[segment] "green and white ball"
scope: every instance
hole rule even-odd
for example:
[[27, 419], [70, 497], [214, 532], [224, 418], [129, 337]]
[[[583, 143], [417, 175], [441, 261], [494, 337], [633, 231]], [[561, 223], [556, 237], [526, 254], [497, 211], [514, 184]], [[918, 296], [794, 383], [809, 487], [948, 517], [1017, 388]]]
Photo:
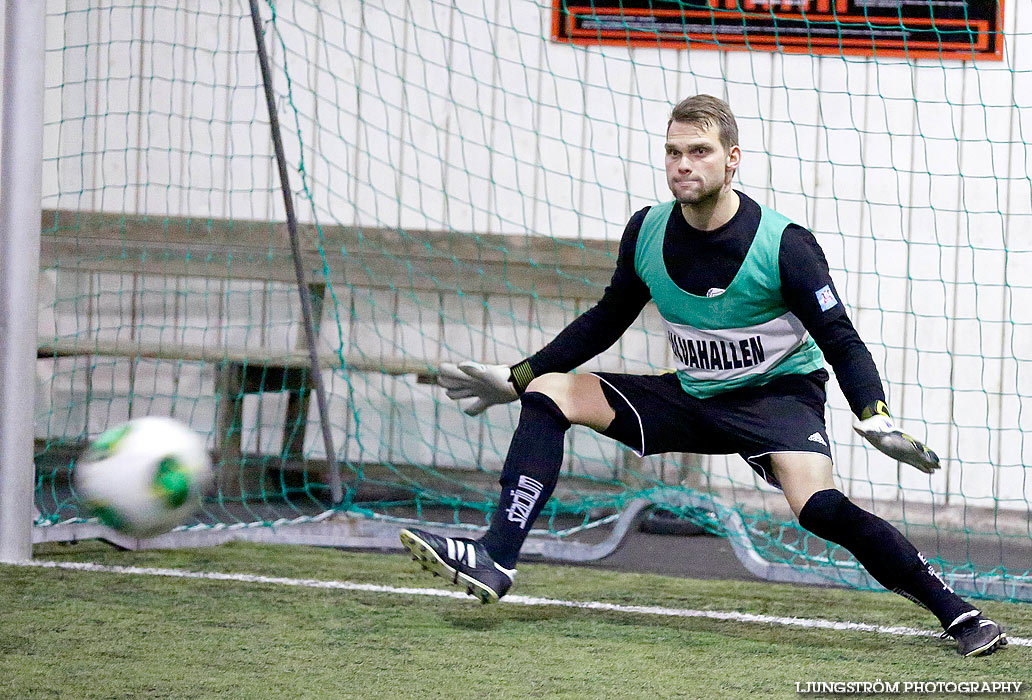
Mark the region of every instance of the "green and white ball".
[[202, 437], [180, 422], [164, 417], [146, 417], [133, 420], [105, 431], [92, 442], [73, 470], [75, 491], [86, 514], [97, 517], [102, 523], [123, 533], [137, 537], [152, 537], [166, 532], [188, 520], [198, 510], [202, 498], [212, 481], [211, 463]]

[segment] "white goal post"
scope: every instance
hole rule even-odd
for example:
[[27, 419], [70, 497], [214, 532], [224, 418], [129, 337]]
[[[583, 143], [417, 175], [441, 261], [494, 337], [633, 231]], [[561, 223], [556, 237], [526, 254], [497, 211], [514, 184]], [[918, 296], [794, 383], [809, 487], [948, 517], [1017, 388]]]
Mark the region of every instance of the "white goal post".
[[36, 292], [38, 280], [41, 205], [45, 2], [6, 0], [3, 81], [0, 158], [0, 562], [24, 561], [31, 558], [34, 478], [33, 447], [37, 312]]

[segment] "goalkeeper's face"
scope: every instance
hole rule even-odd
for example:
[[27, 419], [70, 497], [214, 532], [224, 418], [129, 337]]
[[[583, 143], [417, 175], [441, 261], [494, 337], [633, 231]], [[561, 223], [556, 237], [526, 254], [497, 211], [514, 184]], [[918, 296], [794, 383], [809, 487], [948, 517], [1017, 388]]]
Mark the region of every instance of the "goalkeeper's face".
[[718, 199], [722, 192], [730, 188], [730, 183], [740, 157], [740, 148], [736, 145], [726, 150], [719, 139], [719, 126], [674, 121], [669, 125], [665, 146], [666, 157], [665, 162], [668, 185], [676, 201], [683, 205], [695, 206]]

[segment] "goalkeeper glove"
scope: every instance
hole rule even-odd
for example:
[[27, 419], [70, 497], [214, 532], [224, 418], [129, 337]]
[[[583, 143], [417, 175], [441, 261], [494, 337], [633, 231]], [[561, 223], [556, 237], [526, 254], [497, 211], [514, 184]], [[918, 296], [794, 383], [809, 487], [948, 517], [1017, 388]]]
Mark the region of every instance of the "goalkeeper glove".
[[447, 397], [458, 400], [462, 409], [467, 415], [474, 416], [478, 415], [491, 405], [514, 401], [534, 376], [525, 360], [512, 368], [504, 365], [487, 365], [470, 361], [465, 361], [457, 365], [450, 363], [441, 363], [438, 379], [438, 383], [446, 389]]
[[919, 441], [903, 432], [896, 427], [885, 403], [880, 400], [869, 405], [862, 411], [860, 419], [854, 418], [853, 429], [880, 451], [894, 459], [911, 465], [923, 472], [930, 474], [940, 467], [939, 458], [934, 452]]

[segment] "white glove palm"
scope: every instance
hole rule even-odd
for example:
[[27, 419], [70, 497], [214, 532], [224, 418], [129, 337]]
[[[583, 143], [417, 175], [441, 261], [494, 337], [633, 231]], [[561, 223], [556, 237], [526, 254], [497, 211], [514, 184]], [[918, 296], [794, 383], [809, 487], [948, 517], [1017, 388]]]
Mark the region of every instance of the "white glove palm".
[[470, 361], [466, 361], [457, 365], [450, 363], [441, 363], [438, 379], [438, 384], [445, 387], [447, 396], [458, 401], [462, 409], [467, 415], [474, 416], [478, 415], [492, 405], [511, 402], [517, 398], [517, 391], [509, 381], [510, 367], [503, 365], [486, 365]]
[[879, 413], [863, 420], [853, 419], [853, 429], [880, 451], [894, 459], [907, 463], [923, 472], [930, 474], [940, 468], [939, 458], [934, 452], [922, 443], [898, 429], [889, 414]]

